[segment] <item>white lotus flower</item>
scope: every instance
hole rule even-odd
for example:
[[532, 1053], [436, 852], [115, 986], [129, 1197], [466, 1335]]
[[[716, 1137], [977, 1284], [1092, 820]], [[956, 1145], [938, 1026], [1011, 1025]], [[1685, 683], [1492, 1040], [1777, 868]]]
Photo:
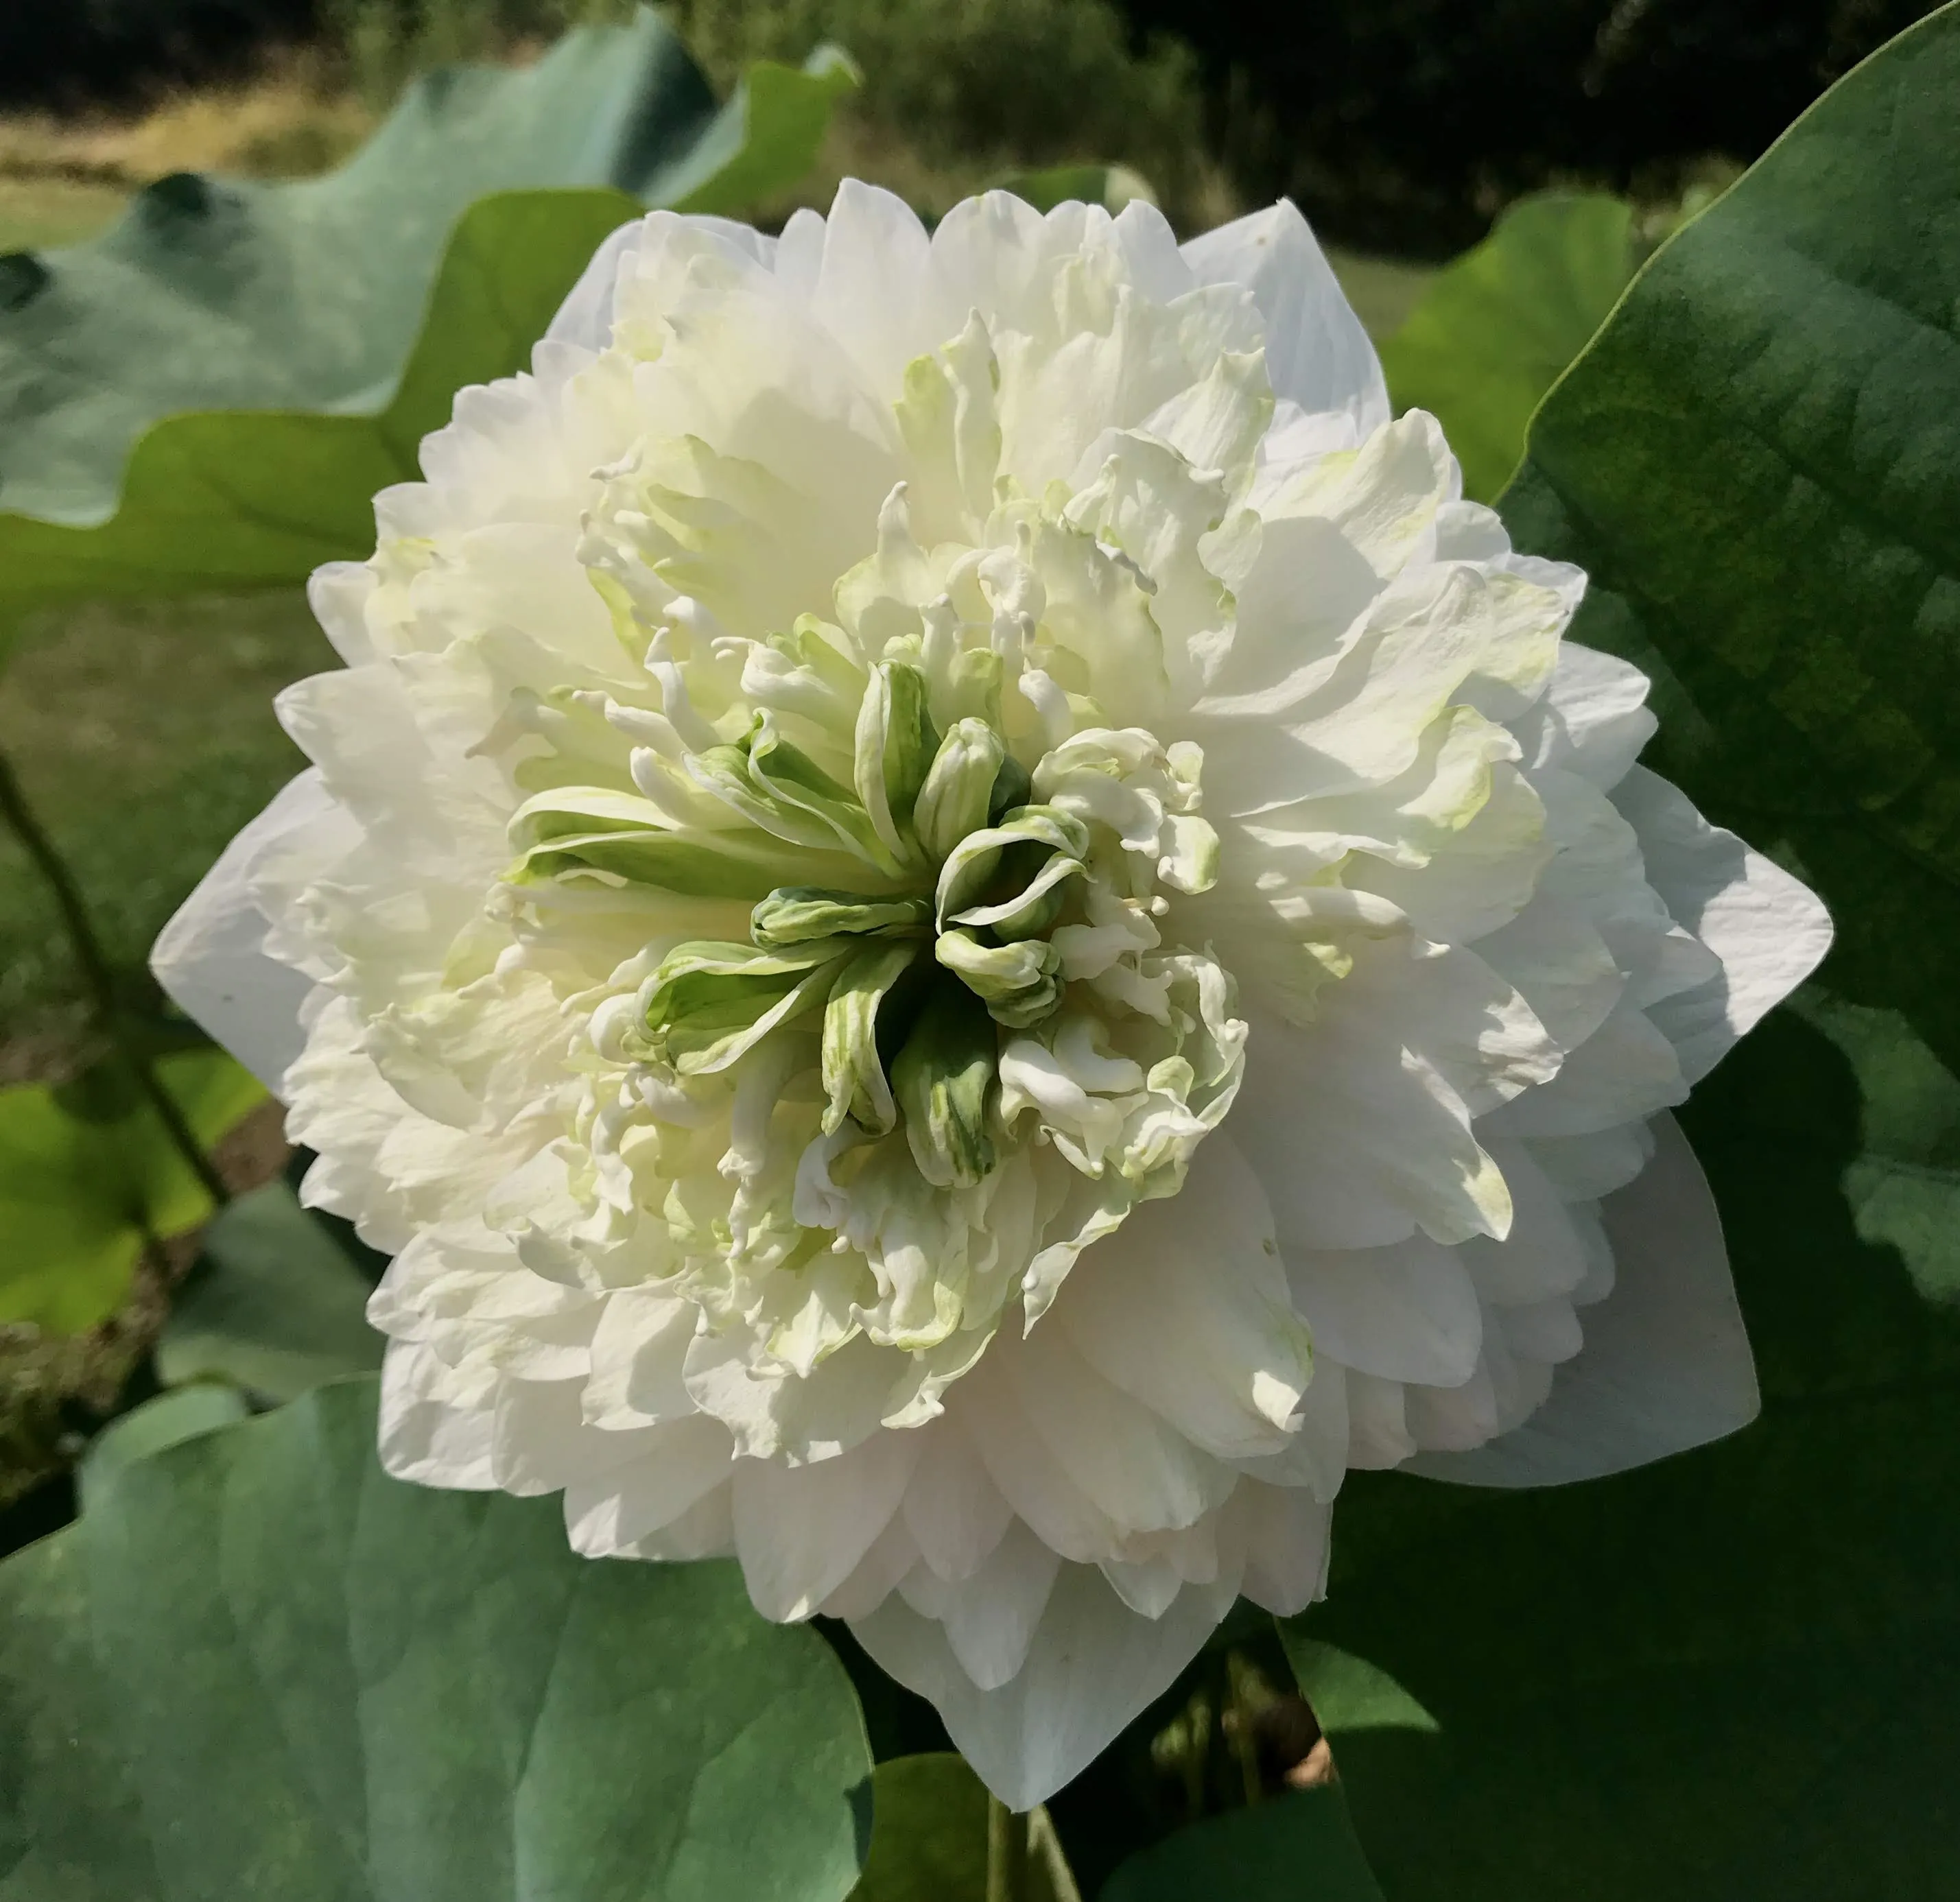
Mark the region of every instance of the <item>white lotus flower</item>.
[[1376, 360], [1301, 218], [1284, 204], [1181, 247], [1149, 207], [1037, 213], [1001, 194], [963, 204], [930, 237], [896, 199], [847, 183], [827, 221], [800, 212], [778, 241], [721, 221], [656, 214], [608, 243], [520, 378], [463, 393], [412, 483], [377, 498], [378, 553], [315, 577], [314, 606], [346, 664], [283, 695], [281, 717], [315, 763], [231, 849], [157, 948], [166, 988], [285, 1096], [293, 1138], [318, 1151], [305, 1191], [396, 1258], [371, 1311], [387, 1334], [381, 1453], [391, 1472], [438, 1486], [558, 1492], [581, 1552], [669, 1560], [733, 1552], [766, 1616], [847, 1617], [874, 1659], [931, 1700], [981, 1776], [1018, 1807], [1061, 1786], [1175, 1677], [1238, 1595], [1291, 1614], [1322, 1589], [1330, 1506], [1347, 1468], [1398, 1465], [1492, 1485], [1567, 1480], [1634, 1464], [1736, 1428], [1755, 1411], [1752, 1369], [1706, 1185], [1666, 1109], [1823, 953], [1829, 927], [1811, 895], [1633, 762], [1653, 726], [1635, 670], [1562, 641], [1583, 576], [1513, 552], [1425, 414], [1392, 421]]

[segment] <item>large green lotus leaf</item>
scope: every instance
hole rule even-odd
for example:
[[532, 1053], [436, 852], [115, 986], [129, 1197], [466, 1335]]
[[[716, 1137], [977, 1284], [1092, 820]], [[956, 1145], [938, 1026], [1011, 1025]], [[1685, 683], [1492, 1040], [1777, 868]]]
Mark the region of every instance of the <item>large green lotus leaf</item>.
[[1493, 501], [1518, 466], [1530, 417], [1542, 396], [1598, 329], [1634, 273], [1631, 208], [1607, 196], [1551, 193], [1520, 200], [1507, 210], [1488, 238], [1445, 269], [1425, 291], [1404, 325], [1379, 347], [1385, 374], [1397, 410], [1421, 407], [1437, 415], [1463, 467], [1465, 493], [1475, 500]]
[[364, 1379], [323, 1389], [275, 1413], [135, 1459], [91, 1491], [80, 1522], [0, 1564], [0, 1893], [13, 1902], [475, 1902], [514, 1895], [590, 1902], [841, 1902], [857, 1877], [868, 1817], [870, 1756], [848, 1680], [816, 1634], [761, 1621], [730, 1563], [663, 1566], [583, 1560], [568, 1550], [556, 1500], [435, 1492], [389, 1481], [375, 1462], [375, 1385]]
[[250, 1417], [249, 1401], [237, 1388], [217, 1381], [200, 1380], [157, 1396], [116, 1417], [91, 1442], [76, 1471], [82, 1509], [107, 1495], [124, 1471], [139, 1459]]
[[365, 1322], [365, 1305], [373, 1284], [325, 1226], [302, 1209], [290, 1186], [281, 1180], [253, 1190], [221, 1210], [205, 1232], [202, 1257], [176, 1296], [155, 1352], [158, 1375], [167, 1385], [215, 1378], [231, 1381], [269, 1401], [285, 1401], [332, 1378], [379, 1369], [384, 1339]]
[[[0, 1090], [0, 1321], [27, 1322], [62, 1334], [91, 1328], [119, 1305], [147, 1238], [164, 1239], [187, 1232], [211, 1214], [211, 1201], [152, 1108], [136, 1098], [112, 1115], [89, 1115], [71, 1106], [64, 1093], [36, 1083]], [[202, 1049], [162, 1058], [158, 1071], [199, 1142], [208, 1148], [266, 1097], [264, 1088], [223, 1052]]]
[[1859, 1239], [1895, 1252], [1919, 1291], [1937, 1302], [1960, 1299], [1960, 147], [1949, 109], [1960, 72], [1960, 13], [1946, 8], [1895, 41], [1833, 89], [1730, 193], [1656, 253], [1612, 324], [1546, 401], [1503, 510], [1520, 545], [1583, 562], [1594, 578], [1575, 636], [1628, 655], [1654, 676], [1662, 731], [1650, 757], [1714, 816], [1777, 849], [1824, 895], [1838, 922], [1838, 948], [1796, 1009], [1845, 1064], [1860, 1124], [1841, 1187]]
[[804, 73], [765, 65], [723, 109], [671, 29], [644, 8], [628, 25], [574, 30], [531, 70], [453, 68], [419, 80], [381, 129], [340, 171], [318, 180], [271, 184], [177, 174], [145, 189], [122, 223], [99, 240], [72, 250], [5, 260], [0, 271], [0, 507], [49, 520], [94, 525], [112, 514], [132, 442], [165, 415], [206, 410], [278, 409], [369, 415], [387, 405], [421, 328], [447, 238], [469, 205], [495, 192], [549, 187], [611, 187], [647, 203], [707, 211], [737, 211], [797, 181], [812, 162], [848, 67], [828, 52]]
[[755, 62], [733, 99], [708, 126], [691, 151], [654, 177], [625, 186], [648, 202], [694, 213], [742, 216], [800, 182], [816, 160], [837, 101], [859, 83], [857, 69], [842, 49], [826, 44], [816, 49], [800, 70], [767, 60]]
[[1504, 512], [1521, 545], [1583, 562], [1596, 580], [1576, 634], [1652, 670], [1663, 724], [1650, 756], [1706, 808], [1803, 873], [1836, 914], [1839, 943], [1815, 980], [1700, 1086], [1682, 1118], [1717, 1191], [1764, 1392], [1762, 1418], [1729, 1441], [1613, 1479], [1534, 1493], [1488, 1494], [1399, 1476], [1357, 1476], [1342, 1499], [1328, 1603], [1290, 1629], [1297, 1668], [1329, 1732], [1363, 1843], [1397, 1902], [1722, 1902], [1773, 1895], [1780, 1902], [1943, 1902], [1955, 1892], [1960, 1713], [1960, 349], [1952, 331], [1960, 271], [1960, 11], [1932, 16], [1840, 83], [1730, 193], [1656, 253], [1599, 337], [1545, 400]]
[[851, 1902], [992, 1902], [987, 1893], [988, 1795], [985, 1787], [959, 1756], [941, 1752], [898, 1757], [878, 1764], [874, 1777], [873, 1828], [868, 1856]]
[[1284, 1792], [1181, 1830], [1125, 1862], [1101, 1891], [1100, 1902], [1195, 1902], [1195, 1898], [1244, 1898], [1246, 1902], [1384, 1902], [1357, 1841], [1338, 1785]]

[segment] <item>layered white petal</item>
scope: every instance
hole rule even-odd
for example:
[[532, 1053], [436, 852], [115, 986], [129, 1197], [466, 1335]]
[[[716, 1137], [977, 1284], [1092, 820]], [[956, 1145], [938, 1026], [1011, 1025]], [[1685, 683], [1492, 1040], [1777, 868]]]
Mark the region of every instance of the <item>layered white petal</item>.
[[1345, 297], [1306, 221], [1289, 201], [1283, 201], [1190, 240], [1182, 248], [1183, 258], [1201, 282], [1243, 285], [1251, 292], [1266, 326], [1268, 370], [1274, 391], [1308, 415], [1342, 414], [1352, 421], [1357, 441], [1372, 434], [1392, 414], [1380, 365], [1367, 332]]
[[[893, 193], [853, 180], [845, 181], [821, 229], [807, 293], [810, 312], [849, 351], [870, 387], [891, 402], [900, 396], [906, 364], [938, 346], [966, 315], [934, 294], [931, 240], [915, 212]], [[787, 275], [791, 260], [779, 257], [778, 275]], [[797, 240], [786, 234], [785, 250]]]
[[453, 1490], [488, 1490], [495, 1487], [492, 1466], [492, 1414], [468, 1402], [480, 1396], [482, 1381], [459, 1376], [425, 1345], [414, 1341], [391, 1342], [382, 1367], [379, 1412], [379, 1450], [382, 1465], [394, 1477]]
[[305, 1046], [301, 1012], [313, 985], [307, 975], [268, 954], [265, 943], [270, 925], [254, 889], [266, 860], [287, 848], [313, 844], [334, 825], [334, 808], [316, 770], [309, 769], [291, 781], [259, 816], [236, 836], [161, 934], [151, 953], [151, 967], [167, 995], [270, 1089], [278, 1092], [285, 1070]]
[[1386, 1380], [1437, 1387], [1458, 1387], [1472, 1377], [1483, 1344], [1483, 1315], [1476, 1287], [1458, 1251], [1419, 1236], [1389, 1247], [1346, 1252], [1300, 1251], [1293, 1258], [1291, 1275], [1295, 1301], [1319, 1349], [1350, 1369]]
[[1475, 1451], [1424, 1455], [1411, 1463], [1412, 1470], [1474, 1485], [1514, 1486], [1560, 1484], [1617, 1471], [1719, 1439], [1749, 1423], [1760, 1408], [1753, 1360], [1732, 1282], [1718, 1215], [1699, 1164], [1672, 1118], [1656, 1120], [1654, 1161], [1628, 1187], [1606, 1199], [1603, 1212], [1617, 1268], [1612, 1296], [1580, 1312], [1584, 1349], [1560, 1368], [1547, 1401], [1525, 1424]]
[[[1295, 1315], [1261, 1181], [1223, 1133], [1201, 1147], [1179, 1194], [1143, 1205], [1117, 1236], [1090, 1250], [1078, 1264], [1053, 1318], [1087, 1364], [1205, 1451], [1228, 1460], [1281, 1452], [1293, 1439], [1303, 1395], [1312, 1374], [1312, 1341]], [[1166, 1337], [1181, 1343], [1175, 1357], [1162, 1351]]]
[[546, 343], [567, 345], [597, 355], [611, 341], [614, 298], [624, 257], [638, 251], [645, 227], [637, 218], [619, 227], [600, 245], [562, 305], [546, 332]]
[[637, 1435], [635, 1456], [625, 1464], [611, 1464], [565, 1485], [564, 1505], [568, 1535], [574, 1549], [591, 1557], [635, 1555], [643, 1542], [675, 1525], [727, 1483], [733, 1452], [727, 1434], [718, 1423], [698, 1414]]
[[927, 1435], [903, 1502], [903, 1516], [927, 1570], [946, 1582], [966, 1581], [975, 1575], [1015, 1522], [1013, 1512], [991, 1477], [983, 1462], [956, 1421], [949, 1420]]
[[1725, 829], [1711, 825], [1675, 787], [1636, 765], [1614, 787], [1615, 803], [1636, 831], [1649, 879], [1678, 922], [1698, 937], [1722, 962], [1721, 975], [1655, 1008], [1654, 1021], [1675, 1045], [1688, 1083], [1698, 1082], [1739, 1039], [1820, 963], [1831, 943], [1831, 923], [1819, 900], [1795, 878]]
[[1002, 1685], [983, 1690], [963, 1666], [944, 1627], [896, 1595], [851, 1627], [874, 1660], [892, 1677], [935, 1704], [955, 1745], [991, 1789], [1013, 1808], [1028, 1809], [1074, 1777], [1189, 1663], [1236, 1595], [1236, 1582], [1185, 1589], [1160, 1617], [1144, 1617], [1130, 1610], [1093, 1567], [1064, 1564], [1054, 1581], [1020, 1671]]
[[919, 1455], [918, 1436], [889, 1433], [875, 1436], [837, 1458], [793, 1469], [757, 1460], [743, 1460], [734, 1468], [732, 1495], [735, 1540], [752, 1598], [763, 1615], [779, 1621], [806, 1618], [848, 1578], [896, 1514]]
[[971, 1572], [947, 1579], [927, 1566], [915, 1566], [898, 1585], [905, 1605], [941, 1627], [959, 1667], [977, 1689], [997, 1690], [1021, 1673], [1061, 1563], [1056, 1554], [1020, 1520], [1013, 1520], [1000, 1540]]

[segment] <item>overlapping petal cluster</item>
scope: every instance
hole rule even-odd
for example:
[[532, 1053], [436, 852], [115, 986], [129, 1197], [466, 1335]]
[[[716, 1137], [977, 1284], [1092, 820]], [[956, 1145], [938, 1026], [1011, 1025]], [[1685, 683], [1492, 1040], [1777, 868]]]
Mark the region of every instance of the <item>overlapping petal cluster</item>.
[[765, 1614], [847, 1617], [876, 1659], [928, 1696], [995, 1789], [1024, 1805], [1063, 1782], [1176, 1674], [1238, 1595], [1292, 1612], [1322, 1589], [1330, 1505], [1348, 1468], [1407, 1462], [1495, 1483], [1576, 1477], [1688, 1444], [1748, 1417], [1754, 1385], [1706, 1188], [1665, 1109], [1822, 953], [1828, 927], [1806, 891], [1634, 763], [1653, 724], [1635, 670], [1562, 641], [1584, 577], [1513, 552], [1424, 414], [1392, 420], [1374, 357], [1298, 215], [1284, 205], [1180, 248], [1156, 213], [969, 201], [929, 236], [895, 199], [847, 184], [827, 221], [800, 213], [781, 237], [660, 213], [608, 243], [520, 378], [463, 393], [413, 483], [377, 498], [377, 554], [316, 577], [315, 607], [347, 665], [288, 692], [281, 714], [315, 765], [234, 847], [158, 948], [165, 983], [279, 1086], [314, 1163], [305, 1191], [396, 1257], [371, 1312], [388, 1334], [382, 1452], [391, 1471], [437, 1484], [555, 1493], [581, 1551], [664, 1560], [733, 1552]]

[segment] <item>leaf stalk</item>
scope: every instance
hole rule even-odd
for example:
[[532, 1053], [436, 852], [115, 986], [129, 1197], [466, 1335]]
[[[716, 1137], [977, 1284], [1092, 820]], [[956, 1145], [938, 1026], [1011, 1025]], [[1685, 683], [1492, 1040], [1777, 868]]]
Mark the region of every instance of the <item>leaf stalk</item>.
[[78, 886], [56, 847], [28, 802], [11, 761], [0, 751], [0, 812], [53, 895], [97, 1026], [124, 1062], [188, 1167], [215, 1204], [221, 1206], [231, 1199], [230, 1191], [152, 1064], [125, 1033], [124, 1014], [110, 965]]

